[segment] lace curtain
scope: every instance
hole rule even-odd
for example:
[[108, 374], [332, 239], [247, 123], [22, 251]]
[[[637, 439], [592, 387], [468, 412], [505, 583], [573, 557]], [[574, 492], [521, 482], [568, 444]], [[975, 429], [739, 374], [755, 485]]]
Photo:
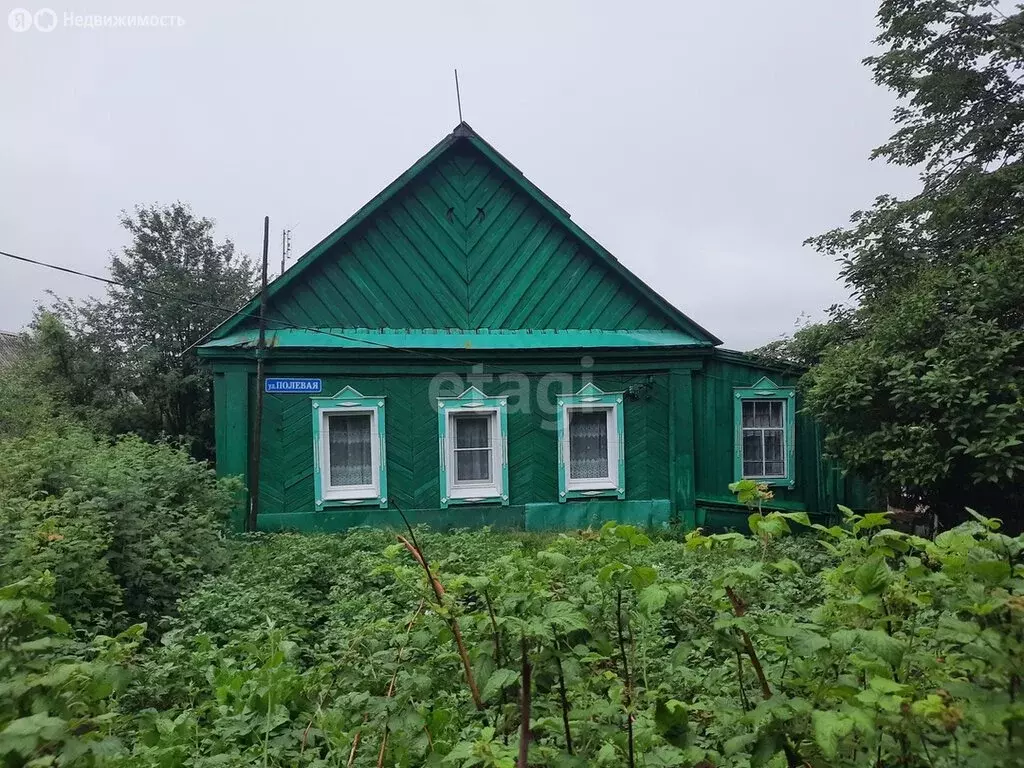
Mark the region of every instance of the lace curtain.
[[489, 482], [491, 478], [491, 457], [490, 430], [491, 418], [487, 416], [459, 416], [454, 418], [455, 447], [455, 482]]
[[609, 474], [607, 415], [605, 411], [571, 411], [569, 421], [569, 478], [574, 479], [583, 479], [606, 478]]
[[368, 413], [356, 414], [328, 415], [328, 424], [330, 468], [330, 486], [350, 486], [369, 485], [373, 483], [372, 468], [371, 435], [372, 417]]

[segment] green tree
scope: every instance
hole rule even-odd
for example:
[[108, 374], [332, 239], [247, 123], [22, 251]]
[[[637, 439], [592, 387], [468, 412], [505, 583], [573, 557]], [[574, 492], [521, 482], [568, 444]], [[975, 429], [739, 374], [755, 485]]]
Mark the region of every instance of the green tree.
[[65, 401], [111, 433], [135, 432], [148, 439], [168, 437], [185, 442], [195, 456], [208, 456], [212, 450], [212, 404], [210, 375], [200, 367], [191, 347], [249, 298], [255, 287], [255, 271], [249, 260], [236, 254], [232, 241], [216, 241], [212, 219], [198, 217], [183, 203], [164, 206], [137, 207], [132, 214], [122, 213], [121, 222], [133, 240], [120, 253], [112, 255], [108, 271], [117, 283], [109, 286], [105, 298], [82, 301], [58, 300], [49, 311], [37, 317], [35, 329], [39, 353], [35, 369]]
[[828, 425], [827, 447], [843, 464], [880, 479], [886, 489], [928, 503], [946, 517], [963, 516], [965, 506], [1020, 515], [1024, 485], [1024, 296], [1024, 234], [1010, 240], [964, 256], [958, 264], [922, 268], [902, 290], [889, 290], [887, 301], [867, 304], [860, 314], [867, 329], [862, 337], [829, 350], [805, 378], [807, 406]]
[[853, 213], [850, 227], [833, 230], [807, 241], [822, 252], [837, 257], [843, 265], [843, 276], [856, 295], [865, 301], [883, 300], [887, 291], [900, 288], [924, 266], [958, 263], [966, 251], [998, 242], [1024, 223], [1024, 11], [1009, 16], [997, 8], [995, 0], [882, 0], [877, 16], [881, 33], [875, 41], [884, 51], [864, 61], [872, 69], [875, 82], [894, 91], [901, 100], [892, 117], [898, 130], [872, 156], [899, 165], [921, 169], [922, 191], [907, 200], [881, 195], [870, 210]]
[[872, 156], [921, 170], [921, 190], [908, 200], [882, 195], [869, 210], [854, 213], [849, 227], [833, 230], [807, 241], [821, 252], [838, 259], [857, 306], [834, 309], [826, 323], [804, 327], [792, 337], [758, 351], [811, 367], [803, 383], [809, 410], [826, 425], [828, 449], [848, 468], [875, 479], [886, 496], [924, 501], [947, 515], [963, 515], [965, 505], [1002, 513], [1019, 507], [1024, 466], [1024, 326], [1020, 302], [1024, 256], [1024, 11], [1006, 13], [991, 0], [882, 0], [878, 12], [880, 53], [865, 60], [878, 84], [893, 90], [901, 100], [894, 112], [895, 133]]
[[776, 362], [782, 362], [804, 368], [817, 365], [828, 352], [843, 346], [861, 335], [860, 316], [855, 308], [845, 305], [836, 304], [826, 309], [827, 321], [818, 323], [804, 322], [793, 335], [775, 340], [751, 351], [752, 355]]

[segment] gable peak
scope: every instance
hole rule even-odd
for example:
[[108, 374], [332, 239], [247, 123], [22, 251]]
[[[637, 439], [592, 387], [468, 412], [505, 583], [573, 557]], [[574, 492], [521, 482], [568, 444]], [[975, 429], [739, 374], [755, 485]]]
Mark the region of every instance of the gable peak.
[[360, 392], [350, 385], [345, 387], [340, 391], [334, 395], [334, 399], [351, 398], [356, 398], [361, 399], [365, 397]]
[[[538, 188], [466, 122], [459, 121], [452, 132], [269, 285], [266, 296], [272, 312], [303, 304], [297, 314], [316, 327], [569, 329], [574, 328], [676, 328], [694, 337], [694, 345], [713, 346], [722, 343], [646, 285], [573, 221], [568, 212]], [[259, 295], [206, 337], [219, 340], [243, 324], [252, 326]], [[396, 285], [394, 270], [378, 266], [398, 252], [405, 282]], [[544, 284], [535, 296], [529, 296], [527, 278]], [[577, 292], [572, 281], [560, 279], [569, 273], [584, 282]], [[298, 295], [312, 296], [305, 305]]]
[[575, 393], [576, 396], [584, 396], [593, 395], [600, 396], [608, 394], [589, 381], [580, 390]]
[[474, 129], [466, 122], [462, 121], [452, 130], [452, 136], [459, 138], [466, 138], [473, 137], [480, 138]]
[[763, 376], [755, 383], [749, 387], [744, 387], [739, 389], [760, 390], [774, 390], [779, 389], [779, 386], [767, 376]]

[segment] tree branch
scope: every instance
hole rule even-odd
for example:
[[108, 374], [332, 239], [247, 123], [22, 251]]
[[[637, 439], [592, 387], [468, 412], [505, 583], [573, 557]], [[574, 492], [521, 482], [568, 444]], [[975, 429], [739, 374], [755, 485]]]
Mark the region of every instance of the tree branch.
[[522, 679], [520, 709], [520, 737], [517, 764], [517, 768], [528, 768], [528, 756], [531, 733], [529, 728], [531, 704], [531, 675], [532, 671], [528, 656], [528, 645], [525, 635], [521, 635], [521, 671]]
[[624, 682], [624, 702], [626, 707], [627, 721], [628, 763], [629, 768], [635, 768], [634, 742], [632, 704], [632, 684], [625, 647], [622, 611], [622, 591], [620, 587], [617, 591], [616, 614], [616, 620], [618, 632], [618, 639]]
[[564, 733], [566, 743], [567, 751], [570, 756], [574, 755], [574, 751], [570, 726], [569, 713], [569, 704], [567, 696], [564, 673], [559, 653], [557, 647], [558, 637], [553, 625], [552, 630], [555, 641], [555, 645], [553, 652], [556, 664], [558, 674], [559, 690]]
[[[754, 669], [765, 699], [771, 698], [772, 692], [762, 666], [747, 632], [741, 629], [740, 633], [744, 647]], [[726, 587], [726, 593], [731, 603], [735, 615], [739, 618], [745, 615], [746, 606], [731, 587]]]
[[[448, 622], [453, 634], [464, 670], [465, 675], [475, 707], [479, 711], [484, 711], [485, 709], [472, 669], [470, 660], [464, 643], [459, 624], [456, 617], [449, 612]], [[440, 582], [430, 570], [423, 553], [403, 536], [398, 534], [397, 538], [420, 564], [426, 572], [428, 580], [433, 589], [438, 606], [444, 609], [444, 590]]]

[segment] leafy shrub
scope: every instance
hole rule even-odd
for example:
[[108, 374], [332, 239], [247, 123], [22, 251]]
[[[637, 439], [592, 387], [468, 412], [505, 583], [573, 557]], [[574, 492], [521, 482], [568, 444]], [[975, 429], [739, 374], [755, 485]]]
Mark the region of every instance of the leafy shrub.
[[59, 418], [61, 407], [41, 383], [33, 371], [33, 358], [36, 353], [30, 342], [26, 339], [22, 348], [28, 358], [17, 362], [9, 368], [5, 369], [0, 379], [0, 439], [20, 436], [37, 431], [41, 423], [54, 421]]
[[1021, 371], [1024, 366], [1024, 234], [1019, 234], [990, 249], [959, 255], [952, 265], [923, 268], [875, 306], [860, 309], [863, 336], [827, 352], [804, 380], [807, 410], [827, 428], [826, 448], [848, 469], [876, 480], [893, 496], [925, 501], [946, 520], [962, 521], [966, 504], [990, 514], [1001, 509], [1013, 531], [1024, 530], [1021, 510], [1024, 505], [1024, 396], [1021, 389]]
[[31, 433], [0, 441], [0, 575], [5, 582], [50, 570], [56, 578], [54, 602], [57, 611], [80, 629], [96, 632], [116, 631], [141, 620], [154, 626], [174, 609], [179, 597], [225, 563], [224, 524], [237, 487], [233, 482], [217, 481], [206, 465], [192, 461], [184, 452], [165, 444], [151, 445], [132, 435], [110, 442], [69, 421], [50, 420]]
[[128, 675], [124, 665], [145, 628], [138, 624], [116, 638], [98, 636], [87, 646], [72, 639], [70, 627], [64, 619], [51, 613], [49, 602], [55, 581], [48, 573], [37, 579], [28, 578], [0, 588], [0, 765], [7, 767], [58, 765], [94, 766], [121, 752], [121, 742], [112, 735], [117, 713], [112, 707], [113, 695], [125, 684]]
[[[609, 524], [600, 531], [538, 536], [472, 531], [443, 535], [417, 531], [418, 542], [445, 591], [440, 601], [406, 546], [384, 531], [355, 531], [343, 536], [253, 536], [236, 545], [232, 566], [183, 600], [172, 629], [142, 662], [135, 684], [119, 700], [123, 710], [144, 714], [122, 724], [126, 766], [208, 765], [503, 766], [515, 766], [522, 731], [524, 671], [530, 678], [529, 765], [580, 766], [906, 766], [1015, 765], [1024, 718], [1019, 692], [1024, 654], [1024, 539], [1002, 535], [996, 522], [981, 517], [931, 541], [887, 528], [885, 514], [855, 515], [847, 510], [843, 525], [815, 526], [801, 513], [752, 514], [752, 535], [691, 533], [684, 542], [651, 538], [632, 527]], [[464, 667], [456, 628], [470, 665]]]

